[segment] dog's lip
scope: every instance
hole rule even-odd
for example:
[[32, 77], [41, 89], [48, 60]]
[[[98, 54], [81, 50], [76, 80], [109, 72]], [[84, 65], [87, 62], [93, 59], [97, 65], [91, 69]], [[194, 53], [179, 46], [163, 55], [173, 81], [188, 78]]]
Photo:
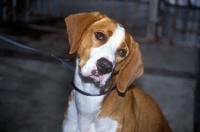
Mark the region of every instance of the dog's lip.
[[88, 76], [91, 77], [100, 77], [100, 75], [98, 74], [94, 75], [92, 74]]
[[89, 77], [93, 79], [94, 79], [95, 82], [99, 82], [100, 80], [99, 76], [100, 77], [101, 76], [93, 75], [89, 75], [91, 76], [87, 76]]
[[93, 79], [94, 83], [95, 83], [99, 85], [101, 87], [105, 85], [103, 79], [102, 79], [104, 75], [96, 74], [88, 73], [90, 74], [82, 74], [81, 70], [80, 73], [80, 74], [85, 77], [87, 77]]
[[101, 80], [101, 75], [95, 76], [97, 75], [90, 75], [89, 77], [93, 79], [95, 83], [98, 83], [99, 85], [103, 85], [102, 82], [104, 80]]

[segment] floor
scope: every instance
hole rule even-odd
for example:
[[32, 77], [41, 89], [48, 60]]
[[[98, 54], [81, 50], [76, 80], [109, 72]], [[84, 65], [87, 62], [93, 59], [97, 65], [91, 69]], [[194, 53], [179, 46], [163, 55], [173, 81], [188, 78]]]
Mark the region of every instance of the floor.
[[[15, 47], [5, 42], [0, 41], [0, 118], [0, 132], [50, 132], [61, 131], [64, 111], [67, 105], [67, 101], [71, 88], [70, 82], [73, 77], [73, 72], [65, 68], [60, 62], [47, 60], [48, 57]], [[143, 58], [145, 69], [145, 73], [138, 79], [134, 83], [144, 91], [152, 96], [158, 103], [166, 117], [173, 131], [174, 132], [193, 132], [193, 127], [194, 119], [193, 115], [194, 111], [194, 90], [196, 87], [196, 78], [192, 76], [195, 75], [197, 71], [198, 55], [198, 49], [174, 46], [161, 44], [162, 43], [148, 44], [142, 43], [140, 46]], [[1, 29], [0, 34], [1, 35], [21, 43], [59, 56], [68, 56], [69, 47], [67, 41], [67, 37], [66, 33], [59, 33], [45, 32], [27, 29], [14, 29], [9, 27]], [[13, 51], [18, 52], [19, 53], [13, 56]]]

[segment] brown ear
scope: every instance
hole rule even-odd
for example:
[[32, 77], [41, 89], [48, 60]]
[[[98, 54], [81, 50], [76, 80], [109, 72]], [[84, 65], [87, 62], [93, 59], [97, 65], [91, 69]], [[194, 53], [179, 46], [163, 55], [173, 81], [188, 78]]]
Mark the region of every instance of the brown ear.
[[129, 49], [129, 55], [125, 58], [124, 62], [125, 61], [120, 71], [119, 72], [117, 79], [117, 88], [119, 92], [124, 93], [125, 93], [128, 86], [137, 78], [143, 74], [143, 66], [141, 54], [139, 47], [139, 46], [132, 38], [129, 34], [126, 34], [126, 40], [125, 40]]
[[70, 47], [70, 52], [68, 53], [72, 54], [73, 53], [79, 48], [80, 44], [81, 37], [83, 36], [84, 32], [85, 31], [86, 31], [88, 27], [96, 21], [100, 20], [104, 15], [102, 15], [98, 12], [93, 12], [91, 13], [85, 13], [73, 14], [65, 18], [65, 22], [67, 27], [68, 37], [70, 45], [71, 49]]

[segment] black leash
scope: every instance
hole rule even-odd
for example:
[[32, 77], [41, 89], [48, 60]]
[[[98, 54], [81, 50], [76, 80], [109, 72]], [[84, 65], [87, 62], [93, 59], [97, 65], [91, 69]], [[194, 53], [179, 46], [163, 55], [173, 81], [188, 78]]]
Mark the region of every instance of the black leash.
[[26, 46], [17, 42], [11, 40], [5, 37], [1, 36], [0, 35], [0, 40], [2, 40], [18, 47], [28, 50], [36, 52], [43, 54], [45, 54], [54, 58], [60, 61], [62, 64], [63, 65], [70, 70], [74, 72], [75, 70], [75, 68], [67, 63], [68, 61], [69, 63], [70, 59], [62, 59], [52, 54], [50, 54], [46, 52], [33, 48]]
[[[26, 46], [17, 42], [11, 40], [5, 37], [1, 36], [0, 35], [0, 40], [2, 40], [18, 47], [28, 50], [36, 52], [43, 54], [45, 54], [54, 58], [60, 61], [62, 64], [63, 65], [70, 70], [74, 72], [75, 72], [75, 68], [67, 63], [68, 61], [69, 63], [70, 59], [62, 59], [52, 54], [50, 54], [46, 52], [33, 48]], [[99, 94], [91, 94], [83, 91], [76, 87], [73, 81], [71, 81], [71, 83], [74, 89], [78, 92], [84, 95], [89, 96], [101, 96], [109, 93], [113, 91], [116, 87], [116, 86], [110, 89]]]

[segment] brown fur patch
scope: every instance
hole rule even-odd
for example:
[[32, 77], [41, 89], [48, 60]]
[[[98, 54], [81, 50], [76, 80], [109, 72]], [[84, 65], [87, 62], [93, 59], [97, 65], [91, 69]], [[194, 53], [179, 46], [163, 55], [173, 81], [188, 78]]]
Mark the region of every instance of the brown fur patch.
[[130, 86], [129, 86], [126, 93], [120, 93], [116, 90], [111, 93], [105, 97], [104, 101], [102, 103], [102, 107], [101, 112], [98, 117], [99, 118], [103, 118], [108, 117], [118, 122], [118, 127], [117, 132], [167, 132], [171, 132], [171, 130], [165, 118], [156, 102], [148, 95], [143, 92], [136, 87], [132, 85]]

